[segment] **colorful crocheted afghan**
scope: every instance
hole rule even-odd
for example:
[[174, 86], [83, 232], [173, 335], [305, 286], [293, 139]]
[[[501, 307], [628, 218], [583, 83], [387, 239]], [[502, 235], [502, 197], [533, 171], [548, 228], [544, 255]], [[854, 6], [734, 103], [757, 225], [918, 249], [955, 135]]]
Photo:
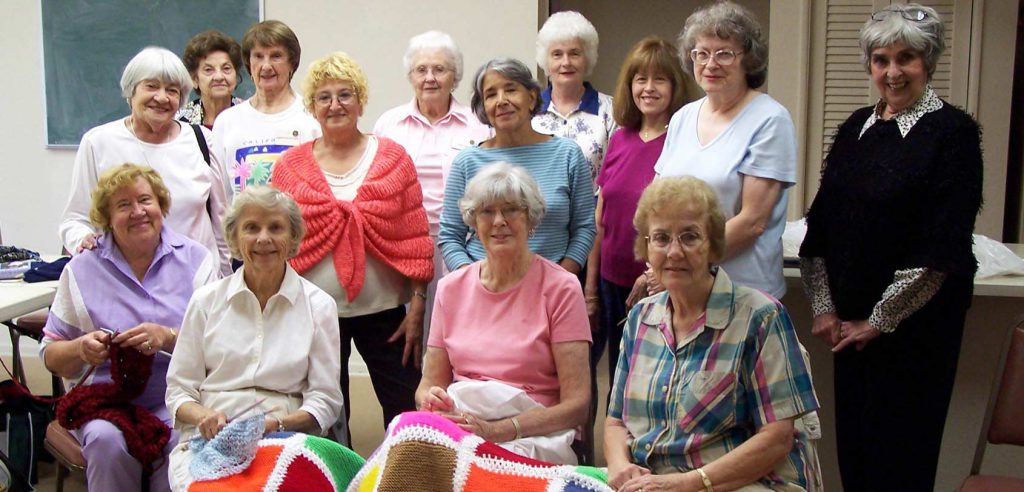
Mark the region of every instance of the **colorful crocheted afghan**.
[[559, 465], [535, 460], [515, 454], [462, 429], [443, 417], [427, 412], [409, 412], [400, 415], [391, 423], [383, 443], [373, 454], [349, 485], [348, 492], [399, 492], [422, 491], [487, 492], [610, 492], [606, 474], [597, 468], [578, 466]]
[[365, 461], [353, 451], [331, 440], [305, 434], [287, 433], [273, 433], [259, 440], [254, 457], [244, 471], [212, 480], [193, 482], [189, 487], [189, 492], [234, 492], [243, 491], [284, 492], [312, 492], [344, 490]]

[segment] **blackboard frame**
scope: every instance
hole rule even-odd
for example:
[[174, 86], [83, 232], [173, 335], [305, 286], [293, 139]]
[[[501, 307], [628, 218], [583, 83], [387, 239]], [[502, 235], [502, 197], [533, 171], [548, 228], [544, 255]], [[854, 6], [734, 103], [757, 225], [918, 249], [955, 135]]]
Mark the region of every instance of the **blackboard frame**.
[[[82, 135], [91, 128], [127, 115], [129, 111], [127, 103], [120, 95], [119, 81], [124, 67], [133, 56], [146, 46], [161, 46], [181, 55], [189, 38], [204, 30], [219, 29], [239, 41], [248, 27], [264, 18], [264, 0], [41, 0], [43, 63], [43, 106], [46, 114], [45, 143], [47, 148], [77, 148]], [[239, 88], [235, 93], [241, 97], [252, 95], [252, 82], [244, 67], [239, 67]], [[227, 16], [226, 12], [240, 12]]]

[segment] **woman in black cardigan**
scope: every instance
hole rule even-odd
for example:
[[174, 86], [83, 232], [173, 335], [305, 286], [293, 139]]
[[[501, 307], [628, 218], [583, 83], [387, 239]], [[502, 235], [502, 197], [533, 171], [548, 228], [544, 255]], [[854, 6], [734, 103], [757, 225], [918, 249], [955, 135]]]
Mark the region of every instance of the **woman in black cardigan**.
[[859, 33], [865, 66], [881, 96], [877, 105], [856, 111], [839, 129], [823, 168], [820, 189], [807, 215], [808, 232], [800, 250], [802, 276], [814, 310], [813, 333], [834, 348], [837, 434], [840, 468], [844, 490], [932, 490], [948, 405], [955, 376], [965, 316], [971, 300], [976, 262], [972, 252], [972, 230], [981, 204], [983, 168], [979, 126], [969, 115], [938, 98], [928, 83], [944, 48], [942, 23], [934, 9], [914, 4], [893, 5], [872, 15]]

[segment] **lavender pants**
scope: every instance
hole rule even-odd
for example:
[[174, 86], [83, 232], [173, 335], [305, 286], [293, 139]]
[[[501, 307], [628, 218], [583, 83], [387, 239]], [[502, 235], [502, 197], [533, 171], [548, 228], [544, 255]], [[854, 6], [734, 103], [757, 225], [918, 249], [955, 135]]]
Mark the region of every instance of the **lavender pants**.
[[[138, 460], [130, 455], [121, 431], [107, 420], [92, 420], [73, 433], [82, 445], [83, 455], [88, 464], [86, 471], [88, 489], [98, 491], [111, 490], [142, 490], [142, 467]], [[169, 492], [168, 467], [168, 456], [171, 450], [178, 442], [177, 433], [172, 430], [170, 439], [164, 449], [164, 456], [149, 478], [150, 484], [148, 489], [152, 492]], [[153, 409], [154, 415], [161, 419], [170, 429], [171, 423], [169, 413], [166, 408]]]

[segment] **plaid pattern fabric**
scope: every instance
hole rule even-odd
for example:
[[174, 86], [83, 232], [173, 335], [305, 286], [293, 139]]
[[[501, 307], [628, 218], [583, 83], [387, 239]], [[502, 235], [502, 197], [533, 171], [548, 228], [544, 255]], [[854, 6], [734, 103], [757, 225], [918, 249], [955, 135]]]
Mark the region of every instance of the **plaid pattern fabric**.
[[[791, 320], [780, 302], [759, 291], [734, 284], [723, 270], [719, 269], [703, 317], [683, 340], [676, 342], [671, 325], [672, 312], [667, 292], [647, 298], [630, 312], [623, 336], [608, 415], [623, 420], [631, 435], [629, 444], [633, 461], [658, 473], [693, 470], [721, 457], [748, 439], [763, 425], [784, 419], [793, 418], [817, 409], [819, 405], [813, 390], [808, 366], [805, 362]], [[803, 434], [797, 434], [792, 453], [760, 482], [777, 490], [804, 490], [807, 483], [805, 454], [809, 444]]]

